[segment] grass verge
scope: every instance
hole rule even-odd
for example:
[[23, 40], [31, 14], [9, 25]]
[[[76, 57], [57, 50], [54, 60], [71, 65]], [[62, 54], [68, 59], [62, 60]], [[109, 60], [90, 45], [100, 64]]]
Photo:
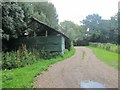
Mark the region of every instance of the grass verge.
[[52, 64], [57, 63], [55, 62], [61, 61], [70, 57], [74, 55], [75, 54], [75, 50], [74, 48], [70, 51], [69, 51], [62, 56], [63, 57], [58, 57], [55, 59], [45, 60], [41, 60], [36, 63], [22, 68], [18, 68], [9, 70], [3, 70], [2, 73], [2, 88], [29, 88], [33, 87], [33, 82], [35, 81], [35, 77], [40, 74], [41, 74], [43, 70], [48, 70], [48, 67]]
[[116, 53], [104, 50], [104, 49], [97, 48], [88, 46], [88, 48], [92, 49], [93, 53], [97, 56], [96, 57], [102, 61], [110, 66], [114, 67], [115, 69], [120, 70], [120, 66], [118, 66], [118, 53]]
[[83, 49], [82, 54], [82, 61], [84, 58], [86, 53]]

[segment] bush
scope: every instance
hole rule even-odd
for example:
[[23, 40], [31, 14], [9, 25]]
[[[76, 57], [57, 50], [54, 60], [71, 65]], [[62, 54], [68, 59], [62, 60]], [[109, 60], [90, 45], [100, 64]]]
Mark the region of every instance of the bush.
[[44, 51], [39, 51], [35, 49], [34, 49], [27, 51], [25, 46], [21, 46], [23, 47], [18, 49], [20, 50], [9, 52], [3, 52], [2, 55], [2, 69], [7, 69], [18, 68], [33, 64], [33, 63], [42, 59], [46, 60], [58, 57], [59, 56], [63, 57], [62, 56], [62, 53], [58, 52], [46, 52], [43, 50]]
[[16, 52], [12, 52], [14, 51], [10, 52], [2, 53], [2, 69], [9, 69], [23, 67], [27, 65], [29, 65], [33, 63], [39, 59], [35, 56], [31, 54], [33, 53], [26, 51], [24, 51], [20, 53], [20, 52], [18, 49]]
[[62, 56], [62, 53], [60, 52], [54, 52], [41, 50], [40, 52], [40, 50], [32, 49], [29, 51], [33, 53], [32, 54], [38, 57], [38, 58], [46, 60], [47, 58], [47, 60], [50, 59], [55, 58], [59, 56]]
[[119, 49], [120, 50], [119, 48], [120, 46], [116, 45], [117, 44], [107, 43], [94, 43], [90, 42], [89, 45], [89, 46], [96, 47], [107, 50], [108, 51], [119, 53], [120, 53]]

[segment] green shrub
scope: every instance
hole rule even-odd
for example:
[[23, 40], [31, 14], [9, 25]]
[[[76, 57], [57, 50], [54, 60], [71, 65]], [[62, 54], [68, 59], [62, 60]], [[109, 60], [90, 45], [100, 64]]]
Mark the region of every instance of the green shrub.
[[120, 49], [117, 48], [120, 47], [120, 46], [116, 45], [117, 44], [107, 43], [94, 43], [90, 42], [89, 45], [89, 46], [96, 47], [107, 50], [108, 51], [119, 53], [120, 53], [119, 49], [120, 51]]
[[33, 55], [32, 56], [31, 52], [25, 51], [20, 54], [19, 50], [15, 51], [17, 52], [12, 52], [14, 51], [10, 52], [2, 53], [2, 69], [9, 69], [23, 67], [27, 65], [29, 65], [35, 62], [36, 60], [37, 62], [37, 58]]
[[55, 58], [59, 56], [62, 56], [62, 53], [60, 52], [53, 52], [41, 50], [41, 51], [35, 49], [31, 49], [33, 50], [30, 50], [30, 52], [34, 53], [32, 54], [40, 58], [41, 59], [46, 59], [44, 60], [48, 59], [46, 60], [50, 59]]
[[[39, 51], [35, 49], [29, 50], [29, 51], [25, 49], [24, 50], [22, 49], [18, 49], [20, 50], [9, 52], [3, 52], [2, 55], [2, 69], [7, 69], [18, 68], [33, 64], [34, 63], [37, 61], [42, 60], [40, 59], [48, 60], [53, 58], [57, 58], [58, 56], [62, 57], [63, 56], [61, 52], [50, 52], [42, 50], [43, 51]], [[65, 54], [67, 52], [65, 49]]]

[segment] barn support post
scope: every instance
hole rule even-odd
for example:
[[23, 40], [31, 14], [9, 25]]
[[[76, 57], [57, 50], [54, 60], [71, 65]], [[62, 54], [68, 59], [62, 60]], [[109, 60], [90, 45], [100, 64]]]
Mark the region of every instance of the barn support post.
[[47, 38], [48, 34], [47, 29], [45, 35]]

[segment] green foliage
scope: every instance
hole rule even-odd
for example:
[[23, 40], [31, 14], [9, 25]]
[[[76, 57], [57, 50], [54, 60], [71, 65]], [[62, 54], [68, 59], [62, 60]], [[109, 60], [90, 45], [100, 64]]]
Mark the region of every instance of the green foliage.
[[75, 54], [75, 49], [73, 48], [72, 47], [71, 51], [67, 51], [66, 49], [65, 54], [62, 54], [62, 56], [58, 56], [57, 58], [52, 58], [48, 60], [43, 60], [39, 58], [36, 60], [39, 61], [31, 65], [25, 66], [27, 67], [13, 69], [9, 70], [6, 70], [6, 69], [2, 71], [2, 87], [5, 88], [29, 88], [33, 87], [33, 82], [35, 81], [35, 77], [40, 74], [43, 72], [41, 71], [47, 70], [50, 65], [55, 63], [59, 61], [61, 61], [70, 57]]
[[82, 21], [81, 22], [85, 25], [85, 29], [89, 28], [91, 30], [95, 31], [96, 29], [97, 27], [98, 29], [98, 26], [101, 22], [101, 16], [100, 16], [97, 14], [94, 14], [86, 16], [86, 19]]
[[118, 44], [118, 23], [117, 25], [118, 19], [117, 20], [118, 15], [117, 14], [114, 16], [110, 18], [112, 19], [108, 20], [105, 20], [101, 18], [102, 17], [97, 14], [91, 14], [93, 15], [89, 15], [85, 17], [87, 18], [82, 21], [83, 25], [84, 30], [85, 29], [88, 29], [89, 27], [89, 31], [85, 33], [87, 34], [87, 40], [90, 42], [100, 42], [104, 43], [106, 42], [111, 43]]
[[35, 49], [32, 49], [31, 51], [33, 55], [34, 55], [41, 59], [48, 60], [46, 59], [57, 58], [58, 56], [62, 56], [62, 53], [60, 52], [53, 52], [41, 50], [40, 51]]
[[24, 51], [20, 53], [20, 52], [18, 49], [17, 52], [10, 52], [2, 53], [2, 69], [7, 69], [18, 68], [26, 66], [32, 64], [37, 61], [38, 58], [31, 54], [31, 52], [25, 51]]
[[97, 14], [91, 14], [93, 15], [89, 15], [85, 17], [87, 18], [80, 22], [84, 25], [77, 25], [70, 21], [65, 21], [60, 23], [59, 26], [59, 31], [60, 31], [66, 35], [72, 40], [73, 40], [75, 46], [76, 45], [78, 46], [83, 45], [81, 46], [89, 45], [89, 42], [96, 42], [107, 43], [111, 43], [118, 44], [118, 34], [119, 36], [118, 30], [118, 26], [117, 21], [120, 19], [116, 17], [120, 16], [116, 14], [115, 16], [111, 17], [111, 19], [110, 20], [106, 20], [102, 19], [102, 17]]
[[119, 49], [118, 48], [119, 46], [115, 44], [107, 43], [94, 43], [90, 42], [89, 45], [89, 46], [96, 47], [107, 50], [113, 52], [120, 53]]
[[[3, 50], [5, 50], [10, 47], [7, 47], [6, 40], [10, 41], [8, 40], [12, 39], [22, 37], [24, 36], [26, 32], [30, 35], [28, 36], [34, 36], [38, 35], [36, 33], [42, 32], [40, 31], [41, 29], [39, 28], [38, 30], [38, 27], [42, 27], [38, 24], [35, 24], [31, 25], [31, 27], [25, 30], [26, 27], [30, 25], [29, 24], [31, 21], [30, 17], [35, 17], [41, 21], [52, 27], [57, 29], [58, 27], [58, 16], [56, 12], [56, 10], [53, 4], [48, 2], [33, 2], [35, 3], [27, 2], [2, 2], [2, 31], [0, 28], [0, 39], [2, 36], [3, 40]], [[43, 26], [42, 29], [44, 29]]]
[[81, 26], [78, 25], [73, 23], [74, 22], [68, 21], [63, 21], [65, 22], [61, 22], [59, 26], [59, 31], [63, 33], [67, 36], [73, 41], [74, 40], [75, 42], [78, 38], [79, 39], [83, 38], [81, 34], [82, 34], [82, 33], [81, 29], [82, 30]]
[[24, 12], [20, 6], [19, 7], [18, 3], [14, 2], [3, 2], [2, 5], [2, 24], [3, 34], [5, 34], [9, 36], [9, 38], [16, 38], [20, 36], [21, 34], [22, 36], [22, 29], [26, 24], [23, 19], [24, 19]]
[[[118, 13], [118, 37], [120, 37], [120, 10]], [[120, 45], [120, 38], [118, 38], [118, 42]]]
[[0, 70], [0, 89], [2, 90], [2, 70]]
[[18, 4], [22, 9], [24, 12], [24, 19], [23, 20], [27, 23], [31, 22], [30, 21], [30, 19], [34, 14], [34, 10], [33, 12], [34, 9], [32, 5], [30, 4], [32, 3], [26, 2], [19, 2]]
[[43, 22], [46, 24], [48, 23], [48, 20], [45, 14], [42, 12], [40, 14], [37, 12], [35, 12], [33, 16], [34, 17]]
[[3, 30], [1, 28], [0, 30], [0, 39], [5, 39], [9, 40], [9, 35], [5, 34]]
[[33, 3], [31, 3], [34, 9], [34, 12], [37, 14], [35, 15], [34, 16], [48, 25], [56, 29], [58, 29], [58, 16], [56, 12], [56, 9], [52, 3], [46, 2], [36, 2], [38, 3], [35, 2]]
[[59, 56], [61, 56], [63, 55], [59, 52], [51, 52], [39, 51], [35, 49], [34, 48], [31, 52], [30, 50], [28, 51], [29, 50], [24, 50], [24, 51], [20, 49], [16, 51], [2, 53], [2, 69], [7, 69], [18, 68], [33, 64], [34, 63], [40, 59], [49, 60], [47, 59], [56, 58]]
[[[3, 34], [5, 34], [9, 36], [9, 38], [17, 38], [24, 35], [24, 29], [30, 21], [30, 18], [34, 16], [35, 17], [48, 25], [50, 25], [52, 27], [57, 29], [58, 27], [58, 20], [56, 10], [53, 4], [52, 3], [44, 2], [36, 2], [32, 3], [28, 2], [3, 2], [2, 5], [2, 24]], [[30, 29], [33, 31], [34, 31], [34, 29]], [[39, 25], [35, 26], [38, 27], [38, 26]]]
[[118, 60], [118, 55], [120, 54], [108, 51], [105, 50], [97, 47], [93, 47], [89, 46], [89, 48], [91, 48], [93, 52], [97, 57], [99, 59], [110, 66], [114, 67], [115, 69], [120, 70], [120, 66], [118, 65], [119, 61]]

